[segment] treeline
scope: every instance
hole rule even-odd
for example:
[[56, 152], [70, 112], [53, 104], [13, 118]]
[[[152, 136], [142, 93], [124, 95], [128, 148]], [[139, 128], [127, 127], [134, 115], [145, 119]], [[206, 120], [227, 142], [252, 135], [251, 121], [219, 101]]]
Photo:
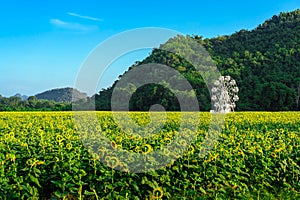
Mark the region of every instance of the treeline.
[[72, 110], [72, 103], [56, 102], [49, 100], [39, 100], [34, 96], [29, 97], [27, 100], [23, 100], [19, 97], [14, 96], [9, 98], [3, 97], [0, 94], [0, 111], [67, 111]]

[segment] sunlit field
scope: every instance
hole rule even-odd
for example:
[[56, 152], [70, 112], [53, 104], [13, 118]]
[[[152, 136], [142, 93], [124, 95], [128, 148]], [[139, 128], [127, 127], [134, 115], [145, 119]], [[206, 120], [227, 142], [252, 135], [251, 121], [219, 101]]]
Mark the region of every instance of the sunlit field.
[[[196, 136], [190, 146], [184, 140], [179, 142], [179, 146], [186, 147], [181, 156], [177, 156], [176, 152], [170, 151], [163, 152], [173, 159], [163, 168], [145, 173], [133, 173], [130, 168], [117, 157], [109, 156], [108, 149], [100, 146], [86, 145], [87, 138], [91, 141], [105, 139], [110, 142], [112, 149], [121, 149], [128, 152], [142, 154], [149, 154], [163, 148], [174, 140], [179, 132], [180, 119], [181, 113], [170, 112], [166, 114], [166, 120], [160, 128], [150, 130], [158, 132], [148, 137], [140, 137], [130, 128], [123, 130], [118, 125], [110, 112], [97, 112], [97, 124], [89, 113], [82, 113], [86, 116], [84, 123], [75, 123], [73, 112], [1, 112], [0, 120], [0, 199], [140, 199], [227, 199], [231, 198], [246, 199], [295, 199], [300, 198], [300, 113], [296, 112], [239, 112], [226, 115], [226, 120], [217, 142], [212, 150], [203, 157], [199, 156], [202, 144], [209, 127], [211, 117], [211, 113], [199, 113], [199, 128], [194, 132]], [[129, 114], [138, 125], [146, 125], [151, 122], [148, 113], [136, 113]], [[161, 114], [157, 113], [152, 115], [158, 122]], [[94, 149], [94, 153], [89, 153], [88, 149]]]

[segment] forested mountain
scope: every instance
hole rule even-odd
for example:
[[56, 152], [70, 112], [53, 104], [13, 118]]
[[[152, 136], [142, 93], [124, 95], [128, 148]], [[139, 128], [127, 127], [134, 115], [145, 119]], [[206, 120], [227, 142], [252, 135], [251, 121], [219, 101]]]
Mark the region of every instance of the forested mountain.
[[68, 111], [72, 110], [72, 95], [74, 95], [74, 102], [86, 102], [88, 98], [86, 94], [72, 88], [61, 88], [59, 89], [54, 89], [46, 91], [37, 95], [28, 97], [24, 95], [17, 94], [13, 96], [7, 98], [0, 95], [0, 111]]
[[300, 92], [300, 10], [288, 13], [282, 13], [277, 16], [273, 16], [272, 19], [266, 21], [255, 29], [251, 31], [242, 30], [230, 36], [219, 37], [203, 41], [203, 44], [216, 62], [219, 69], [222, 73], [232, 75], [239, 84], [240, 90], [240, 100], [238, 108], [242, 110], [299, 110], [298, 104]]
[[37, 99], [50, 100], [57, 102], [72, 102], [72, 94], [75, 102], [76, 101], [87, 98], [87, 94], [81, 92], [76, 89], [67, 87], [68, 88], [62, 88], [49, 90], [35, 95]]
[[[217, 66], [222, 75], [231, 75], [236, 81], [240, 90], [239, 95], [240, 99], [237, 105], [237, 110], [267, 110], [271, 111], [284, 110], [299, 110], [300, 80], [300, 10], [287, 13], [281, 13], [266, 21], [253, 30], [241, 30], [231, 35], [224, 36], [208, 39], [204, 39], [200, 36], [195, 35], [191, 36], [198, 41], [207, 50]], [[189, 63], [183, 59], [175, 55], [160, 49], [154, 49], [150, 56], [130, 67], [128, 71], [142, 64], [151, 63], [160, 63], [172, 67], [180, 72], [190, 83], [196, 92], [199, 103], [200, 110], [207, 110], [211, 109], [209, 93], [201, 77]], [[170, 91], [162, 86], [150, 84], [138, 89], [133, 95], [130, 101], [130, 110], [148, 110], [151, 105], [159, 103], [163, 105], [169, 110], [178, 110], [180, 109], [175, 97]], [[109, 88], [101, 91], [93, 97], [96, 99], [96, 108], [99, 110], [111, 110], [110, 102], [112, 92], [118, 80]]]

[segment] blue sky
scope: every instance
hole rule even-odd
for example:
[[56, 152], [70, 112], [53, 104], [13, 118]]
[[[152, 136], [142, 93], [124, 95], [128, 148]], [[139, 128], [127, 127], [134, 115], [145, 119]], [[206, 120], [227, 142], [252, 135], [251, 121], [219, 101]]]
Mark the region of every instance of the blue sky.
[[[102, 1], [98, 0], [88, 1], [76, 0], [72, 1], [60, 0], [28, 0], [24, 1], [10, 0], [0, 0], [0, 95], [5, 96], [10, 96], [17, 93], [32, 95], [50, 89], [68, 86], [72, 87], [82, 64], [92, 50], [100, 43], [114, 35], [130, 29], [146, 27], [158, 27], [172, 29], [185, 34], [195, 34], [210, 38], [215, 36], [233, 33], [241, 29], [252, 29], [265, 20], [281, 12], [290, 11], [300, 8], [300, 0], [269, 0], [235, 1], [216, 0], [204, 1], [199, 0], [171, 1], [155, 0], [149, 1], [137, 0], [125, 1]], [[149, 54], [150, 49], [137, 51], [120, 58], [110, 67], [99, 88], [105, 87], [109, 85], [132, 64], [137, 60], [140, 60]]]

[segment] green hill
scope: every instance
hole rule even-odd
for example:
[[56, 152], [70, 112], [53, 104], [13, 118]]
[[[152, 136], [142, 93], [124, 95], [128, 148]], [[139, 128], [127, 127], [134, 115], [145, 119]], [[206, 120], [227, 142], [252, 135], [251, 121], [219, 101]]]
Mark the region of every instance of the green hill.
[[[236, 80], [240, 90], [239, 95], [240, 99], [237, 105], [237, 110], [267, 110], [271, 111], [284, 110], [299, 110], [300, 80], [300, 9], [292, 12], [282, 13], [266, 21], [253, 30], [241, 30], [231, 35], [221, 36], [215, 38], [205, 39], [200, 36], [194, 35], [193, 38], [203, 45], [213, 59], [222, 75], [230, 75]], [[128, 71], [142, 64], [151, 63], [160, 63], [172, 67], [178, 71], [189, 81], [196, 93], [199, 102], [200, 110], [208, 110], [211, 108], [210, 103], [210, 95], [201, 77], [189, 63], [183, 59], [171, 53], [158, 49], [154, 49], [150, 56], [135, 65], [130, 67]], [[148, 110], [151, 105], [159, 103], [165, 106], [167, 110], [180, 110], [178, 102], [171, 91], [162, 86], [152, 84], [148, 84], [138, 89], [133, 95], [130, 102], [130, 110]], [[99, 110], [111, 110], [110, 100], [112, 92], [118, 80], [109, 88], [101, 91], [94, 96], [96, 99], [96, 108]], [[174, 41], [179, 38], [173, 38]]]
[[71, 88], [67, 87], [68, 88], [62, 88], [49, 90], [35, 95], [37, 99], [51, 100], [57, 102], [72, 102], [72, 94], [74, 98], [73, 100], [76, 101], [87, 98], [87, 94], [81, 92], [76, 89]]

